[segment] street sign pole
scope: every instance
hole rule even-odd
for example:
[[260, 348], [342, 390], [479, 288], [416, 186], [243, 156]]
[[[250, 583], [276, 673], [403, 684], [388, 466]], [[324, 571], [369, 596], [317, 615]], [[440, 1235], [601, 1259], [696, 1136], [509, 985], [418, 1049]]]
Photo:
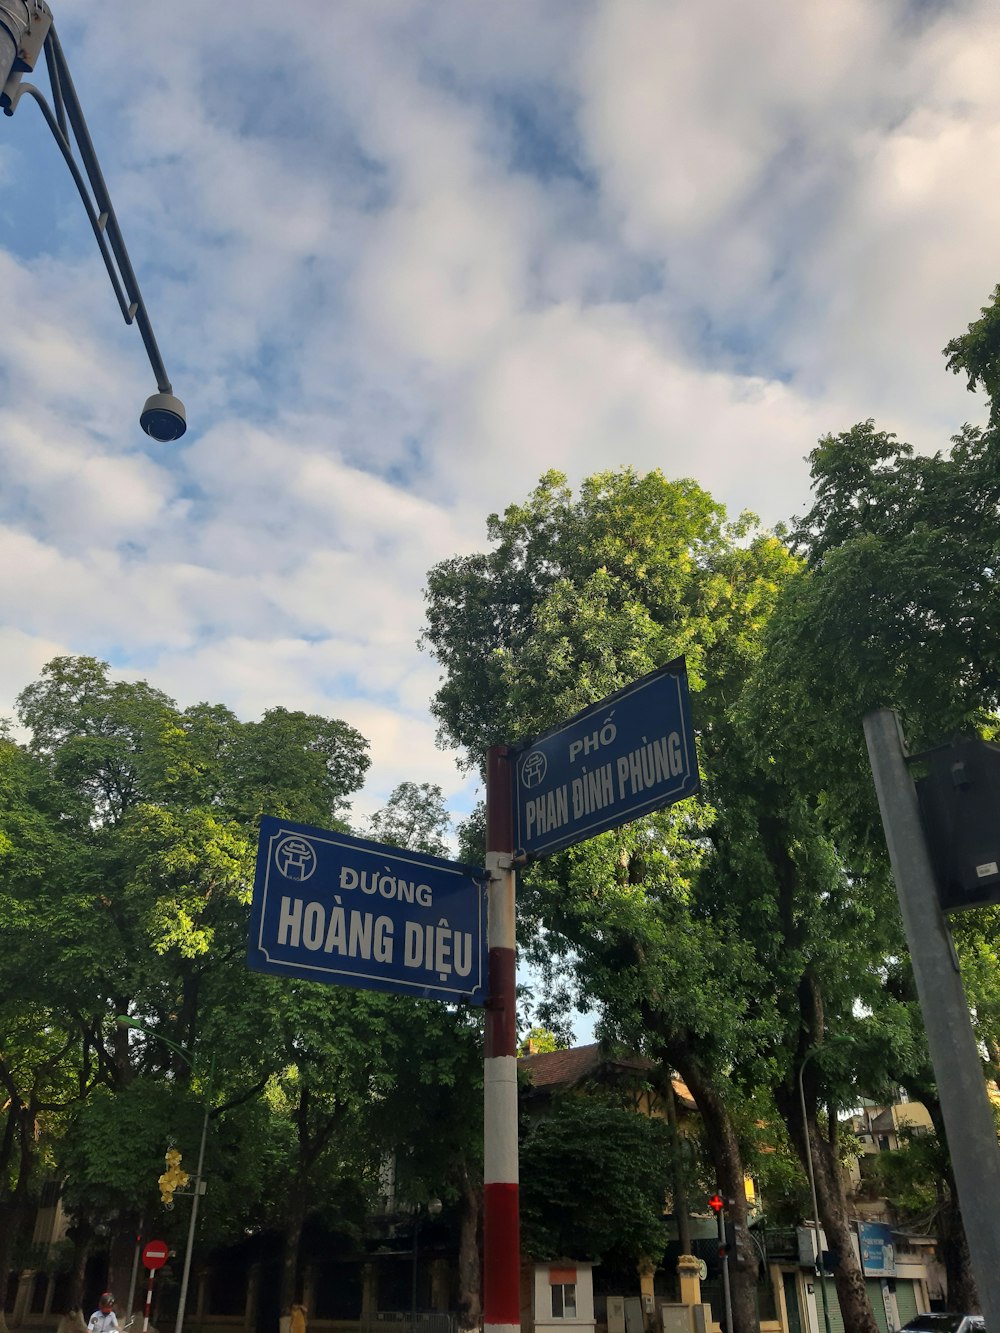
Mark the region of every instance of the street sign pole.
[[[192, 1208], [191, 1212], [175, 1326], [175, 1333], [182, 1333], [196, 1230], [199, 1200], [204, 1187], [203, 1182], [203, 1170], [208, 1126], [210, 1115], [210, 1106], [207, 1099], [203, 1117], [197, 1165], [193, 1186]], [[214, 1054], [209, 1077], [209, 1088], [212, 1084], [214, 1073]]]
[[996, 1205], [1000, 1194], [1000, 1148], [957, 959], [938, 900], [915, 788], [906, 766], [906, 757], [896, 714], [881, 708], [864, 717], [864, 732], [944, 1120], [974, 1276], [988, 1329], [1000, 1328], [1000, 1217]]
[[148, 1281], [143, 1322], [143, 1333], [148, 1333], [152, 1301], [153, 1285], [156, 1270], [164, 1266], [169, 1255], [169, 1250], [165, 1242], [158, 1240], [152, 1240], [144, 1248], [142, 1252], [142, 1261], [148, 1272]]
[[717, 1222], [718, 1249], [723, 1286], [725, 1317], [725, 1333], [734, 1333], [730, 1280], [729, 1253], [726, 1228], [725, 1199], [718, 1188], [708, 1204], [716, 1214]]
[[513, 1333], [520, 1329], [520, 1270], [517, 1076], [516, 1069], [515, 912], [512, 787], [508, 746], [493, 746], [487, 754], [486, 807], [487, 834], [489, 999], [486, 1006], [484, 1066], [484, 1333]]
[[145, 1220], [140, 1218], [139, 1230], [136, 1234], [128, 1295], [126, 1307], [127, 1316], [131, 1318], [133, 1311], [133, 1304], [135, 1296], [142, 1245], [142, 1238], [141, 1234], [145, 1224]]
[[734, 1333], [730, 1277], [730, 1259], [726, 1237], [726, 1225], [725, 1208], [717, 1213], [717, 1224], [720, 1248], [720, 1252], [726, 1322], [726, 1333]]
[[148, 1281], [144, 1312], [142, 1333], [148, 1333], [155, 1273], [155, 1269], [150, 1268], [148, 1271]]

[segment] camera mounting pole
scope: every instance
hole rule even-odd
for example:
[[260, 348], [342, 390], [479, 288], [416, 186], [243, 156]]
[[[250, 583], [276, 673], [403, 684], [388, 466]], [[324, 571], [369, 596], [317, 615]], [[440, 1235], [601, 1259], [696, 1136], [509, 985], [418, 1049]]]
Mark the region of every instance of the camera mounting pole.
[[[75, 182], [126, 324], [136, 323], [159, 390], [148, 399], [139, 418], [143, 429], [153, 438], [164, 443], [181, 438], [187, 428], [183, 403], [175, 397], [158, 346], [55, 27], [45, 0], [0, 0], [0, 108], [11, 117], [25, 92], [37, 102]], [[22, 74], [31, 72], [43, 50], [51, 87], [52, 107], [36, 86], [22, 81]]]

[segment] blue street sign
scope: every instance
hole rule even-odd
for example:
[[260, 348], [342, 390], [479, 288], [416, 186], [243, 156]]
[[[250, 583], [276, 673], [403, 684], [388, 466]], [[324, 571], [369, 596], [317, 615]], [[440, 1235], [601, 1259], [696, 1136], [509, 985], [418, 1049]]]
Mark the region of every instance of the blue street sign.
[[513, 757], [515, 851], [531, 856], [554, 852], [668, 805], [699, 790], [699, 779], [684, 659], [680, 657], [522, 746]]
[[279, 975], [455, 1002], [484, 1005], [487, 995], [487, 961], [485, 872], [438, 858], [265, 816], [261, 822], [247, 961], [251, 969]]

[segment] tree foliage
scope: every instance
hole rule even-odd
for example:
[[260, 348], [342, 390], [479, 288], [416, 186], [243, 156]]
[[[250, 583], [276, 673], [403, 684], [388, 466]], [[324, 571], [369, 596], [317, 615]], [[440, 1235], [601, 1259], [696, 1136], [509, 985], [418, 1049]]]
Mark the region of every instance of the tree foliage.
[[[426, 640], [445, 670], [434, 704], [444, 738], [465, 748], [471, 765], [480, 762], [487, 746], [532, 735], [683, 653], [687, 661], [704, 766], [709, 776], [724, 762], [732, 705], [760, 652], [760, 631], [796, 561], [775, 537], [756, 532], [749, 516], [730, 524], [721, 508], [696, 483], [625, 470], [587, 478], [575, 498], [561, 475], [547, 473], [524, 505], [514, 505], [488, 521], [491, 552], [445, 561], [428, 574]], [[743, 1194], [741, 1148], [732, 1109], [740, 1093], [729, 1077], [736, 1049], [772, 1024], [773, 999], [751, 948], [724, 919], [712, 917], [702, 900], [702, 869], [711, 850], [712, 806], [692, 800], [546, 859], [521, 875], [521, 933], [540, 968], [561, 961], [574, 979], [577, 1003], [598, 1007], [623, 1041], [681, 1071], [705, 1118], [719, 1183], [738, 1200]], [[754, 1264], [735, 1265], [739, 1327], [752, 1328]]]
[[568, 1257], [635, 1266], [642, 1258], [659, 1258], [665, 1246], [664, 1204], [672, 1179], [674, 1144], [666, 1124], [590, 1097], [565, 1094], [532, 1120], [521, 1144], [522, 1181], [521, 1196], [522, 1237], [525, 1251], [538, 1261]]
[[[785, 588], [764, 635], [764, 654], [740, 705], [740, 719], [760, 768], [782, 773], [813, 811], [819, 828], [834, 840], [849, 880], [879, 905], [873, 923], [882, 929], [897, 921], [883, 837], [863, 742], [862, 719], [873, 708], [895, 709], [912, 753], [932, 748], [959, 734], [995, 735], [1000, 698], [999, 609], [996, 574], [996, 533], [1000, 504], [1000, 442], [996, 390], [1000, 386], [997, 296], [977, 321], [945, 348], [950, 369], [967, 373], [970, 388], [984, 388], [991, 398], [989, 427], [963, 426], [946, 450], [923, 456], [869, 420], [819, 442], [811, 455], [813, 507], [794, 524], [791, 536], [805, 567]], [[884, 1068], [936, 1113], [936, 1098], [903, 942], [882, 938], [884, 993], [862, 1026], [868, 1050], [881, 1050]], [[989, 1056], [988, 1074], [997, 1071], [997, 908], [972, 913], [952, 926], [979, 1035]], [[953, 1216], [941, 1229], [951, 1289], [964, 1308], [976, 1308], [949, 1172], [943, 1171], [937, 1185]]]
[[801, 787], [814, 794], [824, 791], [843, 820], [839, 831], [879, 836], [861, 730], [861, 718], [874, 707], [895, 708], [914, 752], [938, 744], [959, 732], [991, 733], [1000, 697], [1000, 598], [995, 573], [997, 516], [1000, 511], [1000, 433], [967, 426], [954, 438], [949, 452], [922, 456], [869, 421], [821, 441], [810, 457], [815, 502], [796, 524], [792, 537], [807, 566], [787, 587], [765, 635], [766, 657], [743, 707], [769, 757], [776, 755]]
[[[25, 746], [0, 739], [0, 906], [7, 945], [0, 960], [3, 1030], [0, 1071], [7, 1092], [7, 1126], [0, 1172], [0, 1206], [8, 1217], [0, 1249], [1, 1287], [45, 1168], [59, 1170], [83, 1240], [95, 1225], [148, 1214], [166, 1144], [176, 1138], [192, 1165], [206, 1096], [213, 1100], [212, 1123], [261, 1092], [274, 1068], [259, 1004], [280, 1009], [281, 997], [267, 994], [263, 978], [247, 977], [243, 961], [257, 818], [264, 811], [325, 825], [341, 817], [368, 764], [365, 740], [344, 722], [276, 707], [246, 724], [222, 706], [202, 704], [184, 710], [147, 682], [116, 681], [96, 659], [62, 657], [52, 661], [18, 698], [18, 716], [29, 737]], [[216, 1235], [246, 1213], [231, 1183], [241, 1168], [229, 1131], [212, 1135], [209, 1150], [217, 1187], [205, 1212]], [[190, 1061], [212, 1045], [216, 1077], [209, 1087], [203, 1058]], [[142, 1023], [145, 1033], [130, 1032], [115, 1022], [120, 1014]]]
[[369, 821], [367, 836], [376, 841], [446, 858], [449, 850], [448, 841], [452, 822], [446, 809], [442, 789], [437, 784], [403, 781], [392, 791], [385, 807], [375, 813]]

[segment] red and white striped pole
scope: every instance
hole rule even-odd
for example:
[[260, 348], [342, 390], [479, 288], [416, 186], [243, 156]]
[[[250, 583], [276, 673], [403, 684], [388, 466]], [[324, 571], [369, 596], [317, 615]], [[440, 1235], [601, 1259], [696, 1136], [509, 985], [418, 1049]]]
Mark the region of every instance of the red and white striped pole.
[[512, 788], [508, 746], [495, 746], [488, 751], [486, 781], [486, 866], [489, 876], [488, 902], [489, 996], [486, 1012], [484, 1076], [484, 1250], [483, 1303], [484, 1333], [520, 1333], [520, 1270], [517, 1076], [516, 1072], [515, 905]]
[[152, 1299], [155, 1269], [150, 1268], [144, 1313], [142, 1333], [148, 1333]]

